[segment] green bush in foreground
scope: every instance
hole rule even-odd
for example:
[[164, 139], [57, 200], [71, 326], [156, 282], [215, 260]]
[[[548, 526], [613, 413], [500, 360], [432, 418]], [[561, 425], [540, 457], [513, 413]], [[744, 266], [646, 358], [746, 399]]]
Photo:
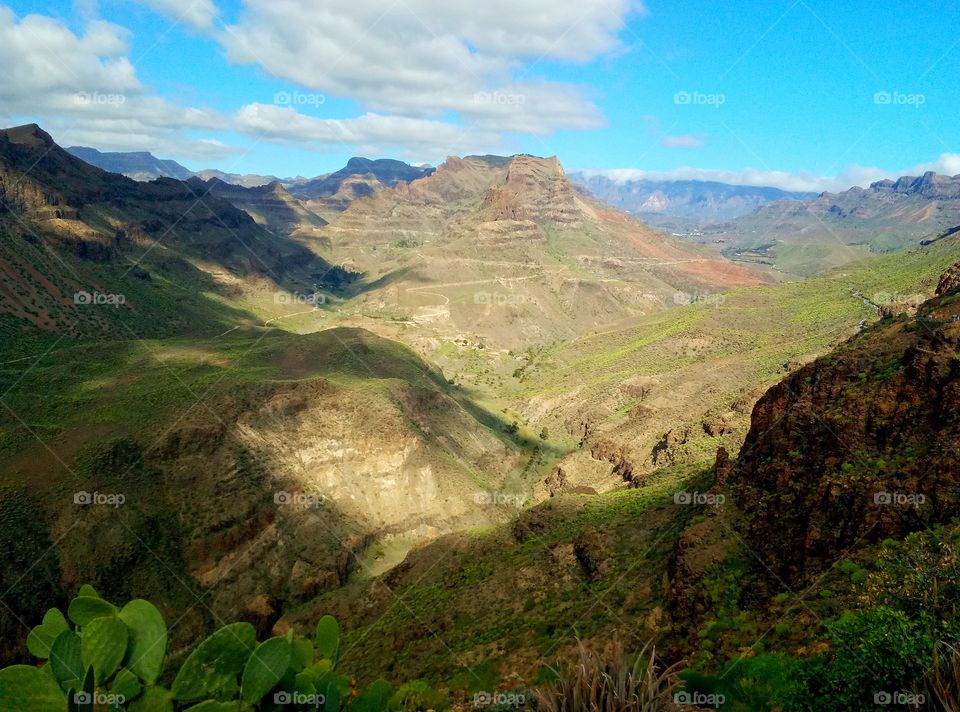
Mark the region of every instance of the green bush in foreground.
[[[390, 706], [394, 692], [390, 685], [381, 679], [361, 691], [337, 670], [340, 640], [338, 621], [327, 615], [319, 621], [313, 641], [293, 633], [258, 642], [252, 625], [243, 622], [226, 625], [195, 647], [178, 671], [166, 670], [167, 626], [158, 609], [146, 600], [132, 600], [120, 609], [100, 597], [91, 586], [83, 586], [64, 616], [58, 608], [50, 609], [26, 639], [29, 652], [44, 662], [41, 666], [17, 665], [0, 670], [0, 712], [88, 712], [125, 709], [134, 712], [173, 712], [180, 709], [201, 712], [246, 712], [254, 710], [300, 710], [380, 712]], [[159, 684], [160, 679], [172, 681], [167, 688]]]

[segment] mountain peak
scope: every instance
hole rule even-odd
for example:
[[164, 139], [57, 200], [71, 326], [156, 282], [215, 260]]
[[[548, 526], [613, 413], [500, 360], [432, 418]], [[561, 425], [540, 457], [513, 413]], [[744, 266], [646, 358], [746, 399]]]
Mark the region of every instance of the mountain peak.
[[10, 128], [2, 131], [2, 135], [13, 144], [28, 145], [51, 147], [55, 144], [53, 138], [36, 123], [32, 123], [24, 125]]

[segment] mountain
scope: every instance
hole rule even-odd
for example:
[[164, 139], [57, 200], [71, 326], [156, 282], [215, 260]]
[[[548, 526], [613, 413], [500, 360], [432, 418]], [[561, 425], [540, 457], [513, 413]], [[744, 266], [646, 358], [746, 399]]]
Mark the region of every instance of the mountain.
[[678, 294], [710, 294], [765, 281], [763, 274], [725, 260], [709, 250], [668, 237], [576, 191], [556, 158], [471, 156], [449, 159], [429, 176], [409, 183], [403, 182], [353, 202], [319, 233], [327, 241], [320, 253], [362, 274], [354, 307], [370, 320], [408, 323], [407, 337], [429, 339], [483, 341], [494, 347], [511, 348], [572, 337], [603, 324], [677, 305]]
[[264, 186], [275, 182], [286, 183], [291, 180], [282, 180], [274, 176], [267, 176], [255, 174], [242, 174], [226, 173], [222, 171], [214, 169], [206, 169], [192, 173], [192, 175], [205, 181], [213, 179], [217, 179], [229, 184], [236, 185], [248, 188], [254, 188]]
[[251, 216], [257, 223], [283, 235], [292, 235], [298, 232], [308, 232], [327, 224], [327, 221], [314, 213], [287, 191], [280, 182], [276, 181], [260, 186], [246, 187], [229, 183], [218, 178], [210, 178], [205, 183], [196, 178], [201, 192], [208, 193], [224, 199]]
[[[85, 580], [109, 596], [146, 596], [181, 619], [172, 638], [178, 647], [210, 632], [223, 618], [243, 618], [267, 632], [282, 612], [350, 579], [369, 548], [405, 549], [446, 532], [504, 521], [513, 510], [497, 503], [495, 496], [515, 497], [531, 444], [503, 419], [448, 382], [440, 370], [401, 344], [336, 322], [346, 271], [323, 260], [307, 246], [312, 240], [290, 238], [282, 222], [307, 218], [279, 185], [248, 189], [219, 182], [162, 178], [146, 183], [103, 171], [65, 152], [36, 124], [0, 130], [0, 383], [5, 406], [0, 416], [0, 548], [20, 566], [20, 554], [44, 546], [45, 564], [0, 614], [4, 657], [11, 655], [27, 635], [22, 622], [37, 602], [54, 605]], [[300, 315], [316, 320], [310, 334], [287, 332], [285, 320]], [[121, 509], [98, 506], [101, 495], [123, 503]]]
[[354, 157], [350, 159], [345, 167], [333, 173], [306, 180], [294, 181], [287, 186], [292, 195], [304, 201], [310, 209], [328, 220], [348, 207], [354, 200], [372, 195], [386, 188], [428, 176], [434, 171], [433, 167], [415, 167], [398, 160]]
[[918, 243], [960, 225], [960, 176], [948, 177], [929, 172], [920, 177], [904, 176], [895, 181], [886, 180], [873, 183], [867, 188], [855, 187], [840, 193], [824, 193], [812, 200], [774, 203], [762, 206], [754, 212], [731, 221], [702, 228], [696, 240], [721, 247], [726, 255], [735, 258], [772, 264], [779, 270], [805, 276], [860, 259], [872, 253], [888, 252]]
[[96, 149], [77, 146], [66, 148], [67, 152], [88, 163], [109, 172], [118, 173], [139, 181], [151, 181], [157, 178], [172, 178], [180, 180], [186, 180], [194, 174], [176, 161], [170, 160], [158, 159], [148, 152], [101, 152]]
[[66, 149], [71, 154], [90, 164], [109, 172], [118, 173], [135, 180], [148, 182], [162, 177], [186, 180], [195, 176], [205, 181], [214, 178], [233, 184], [248, 187], [256, 187], [280, 180], [276, 177], [251, 174], [246, 175], [227, 173], [212, 168], [196, 172], [191, 171], [173, 160], [157, 158], [148, 152], [104, 152], [88, 147], [73, 146]]
[[350, 158], [345, 167], [333, 173], [290, 186], [291, 193], [301, 199], [331, 198], [340, 192], [343, 182], [360, 176], [371, 185], [371, 189], [383, 187], [391, 187], [400, 182], [409, 182], [430, 175], [434, 169], [430, 167], [415, 167], [401, 161], [392, 159], [379, 159], [373, 160], [360, 157]]
[[816, 193], [790, 192], [775, 188], [734, 185], [711, 181], [689, 180], [616, 180], [599, 173], [571, 173], [571, 180], [601, 200], [618, 209], [636, 215], [653, 225], [671, 226], [676, 218], [699, 221], [732, 219], [749, 213], [767, 203], [786, 200], [802, 200], [816, 197]]

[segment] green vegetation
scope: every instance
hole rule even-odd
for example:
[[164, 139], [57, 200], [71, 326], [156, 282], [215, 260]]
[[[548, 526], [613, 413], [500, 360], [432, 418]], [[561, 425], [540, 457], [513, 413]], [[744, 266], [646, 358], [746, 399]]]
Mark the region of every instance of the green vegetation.
[[443, 709], [446, 701], [421, 683], [410, 683], [395, 691], [382, 679], [363, 688], [339, 670], [340, 633], [337, 621], [328, 615], [320, 619], [311, 639], [293, 633], [259, 642], [250, 623], [227, 624], [194, 647], [178, 670], [165, 667], [168, 628], [160, 612], [149, 602], [138, 598], [119, 608], [100, 597], [96, 590], [86, 584], [69, 604], [67, 617], [57, 608], [48, 609], [41, 624], [32, 630], [26, 642], [31, 654], [44, 662], [39, 666], [17, 665], [0, 670], [0, 709], [4, 712], [50, 712], [59, 709], [79, 712], [126, 709], [136, 712], [172, 712], [183, 709], [210, 711], [227, 710], [322, 709], [328, 711], [382, 712], [388, 710]]
[[[886, 541], [875, 551], [862, 552], [863, 564], [847, 560], [838, 563], [817, 583], [817, 595], [780, 593], [774, 596], [758, 627], [752, 620], [749, 629], [738, 627], [720, 602], [713, 614], [730, 622], [723, 635], [724, 655], [710, 654], [706, 635], [697, 664], [682, 675], [689, 691], [722, 693], [728, 702], [722, 709], [812, 712], [825, 709], [841, 709], [856, 712], [876, 709], [877, 700], [901, 710], [910, 707], [909, 700], [941, 698], [936, 710], [954, 710], [959, 701], [957, 688], [949, 682], [949, 670], [934, 665], [935, 660], [953, 661], [960, 643], [960, 523], [909, 535], [904, 541]], [[756, 577], [727, 577], [727, 600], [738, 598], [757, 582]], [[734, 655], [735, 637], [741, 631], [751, 640], [767, 639], [762, 647], [758, 641]], [[736, 560], [726, 559], [712, 579], [719, 582], [722, 572], [743, 568]], [[805, 621], [778, 631], [774, 636], [761, 636], [764, 630], [793, 619]], [[707, 622], [705, 630], [716, 629], [716, 623]], [[808, 651], [805, 656], [792, 652], [798, 648]]]

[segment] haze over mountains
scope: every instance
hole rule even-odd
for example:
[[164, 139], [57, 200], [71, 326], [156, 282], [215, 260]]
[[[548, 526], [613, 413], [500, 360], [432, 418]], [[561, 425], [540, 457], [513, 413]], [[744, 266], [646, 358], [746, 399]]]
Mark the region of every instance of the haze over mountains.
[[684, 180], [614, 179], [600, 172], [571, 173], [571, 179], [605, 202], [616, 208], [635, 215], [656, 225], [670, 218], [684, 218], [703, 221], [734, 218], [744, 215], [767, 203], [783, 200], [800, 200], [816, 197], [816, 193], [790, 192], [770, 187], [734, 185], [712, 181]]

